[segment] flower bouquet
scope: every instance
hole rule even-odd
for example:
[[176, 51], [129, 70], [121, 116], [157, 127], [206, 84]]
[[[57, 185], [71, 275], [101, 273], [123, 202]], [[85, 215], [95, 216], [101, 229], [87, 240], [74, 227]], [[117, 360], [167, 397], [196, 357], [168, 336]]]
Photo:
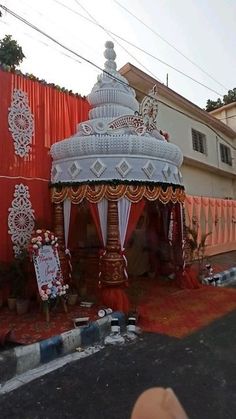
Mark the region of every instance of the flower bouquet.
[[43, 229], [37, 229], [35, 233], [34, 231], [32, 236], [30, 244], [29, 249], [31, 256], [37, 256], [40, 248], [45, 245], [53, 246], [52, 247], [55, 252], [58, 247], [58, 239], [51, 231]]
[[42, 285], [39, 291], [40, 296], [42, 300], [43, 301], [50, 302], [50, 300], [54, 300], [58, 297], [62, 297], [66, 295], [67, 290], [69, 287], [69, 285], [64, 283], [62, 276], [60, 271], [59, 270], [55, 279], [54, 279], [50, 282]]
[[30, 242], [29, 250], [34, 264], [40, 297], [44, 307], [46, 314], [47, 321], [49, 321], [49, 310], [52, 305], [57, 304], [58, 300], [62, 302], [65, 311], [67, 311], [65, 298], [69, 285], [65, 284], [63, 278], [60, 266], [60, 263], [57, 249], [58, 247], [58, 239], [50, 230], [38, 229], [33, 235]]

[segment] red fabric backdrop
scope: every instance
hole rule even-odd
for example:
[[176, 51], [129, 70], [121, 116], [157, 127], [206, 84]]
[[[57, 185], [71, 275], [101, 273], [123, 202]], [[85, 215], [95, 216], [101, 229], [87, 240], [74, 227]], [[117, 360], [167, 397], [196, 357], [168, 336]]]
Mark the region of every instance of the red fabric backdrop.
[[[72, 135], [76, 132], [76, 125], [80, 122], [88, 118], [88, 114], [89, 106], [86, 100], [80, 97], [71, 95], [59, 91], [54, 88], [44, 84], [16, 74], [0, 71], [0, 163], [0, 191], [1, 195], [0, 204], [0, 222], [1, 230], [0, 253], [0, 261], [6, 261], [12, 258], [12, 244], [11, 237], [8, 233], [8, 210], [12, 204], [15, 185], [22, 183], [29, 188], [30, 199], [35, 215], [35, 220], [42, 220], [45, 225], [51, 226], [51, 210], [48, 183], [50, 176], [51, 159], [49, 152], [51, 145], [56, 142]], [[15, 154], [14, 143], [8, 124], [8, 115], [12, 100], [12, 96], [14, 89], [20, 89], [28, 95], [29, 106], [34, 119], [34, 132], [31, 142], [31, 148], [28, 157], [21, 157]]]

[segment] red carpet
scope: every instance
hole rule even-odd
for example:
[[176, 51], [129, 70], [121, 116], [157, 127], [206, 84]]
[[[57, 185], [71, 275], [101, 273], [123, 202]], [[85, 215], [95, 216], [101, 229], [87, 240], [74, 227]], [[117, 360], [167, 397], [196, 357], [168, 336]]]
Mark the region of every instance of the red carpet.
[[[139, 320], [138, 325], [145, 331], [161, 333], [180, 338], [185, 336], [207, 325], [211, 322], [233, 310], [236, 309], [236, 289], [226, 288], [218, 288], [207, 286], [197, 289], [181, 289], [169, 281], [169, 282], [153, 280], [142, 278], [143, 279], [132, 280], [128, 292], [133, 308], [137, 308], [139, 315]], [[57, 311], [51, 313], [49, 323], [46, 322], [44, 314], [39, 312], [39, 307], [32, 306], [30, 312], [20, 316], [4, 307], [0, 311], [0, 344], [10, 339], [23, 344], [27, 344], [42, 340], [69, 330], [73, 328], [73, 318], [78, 317], [89, 316], [91, 321], [97, 319], [97, 314], [98, 306], [94, 306], [90, 309], [79, 307], [81, 306], [77, 305], [72, 307], [68, 306], [68, 313], [65, 313], [59, 305]], [[8, 332], [12, 332], [10, 336]]]
[[139, 287], [143, 289], [144, 295], [142, 299], [137, 305], [139, 316], [139, 326], [145, 331], [161, 333], [180, 338], [189, 334], [207, 325], [211, 322], [236, 308], [236, 289], [228, 288], [218, 288], [206, 286], [199, 289], [187, 290], [189, 289], [182, 290], [174, 286], [169, 283], [157, 282], [144, 279], [141, 284], [139, 279]]

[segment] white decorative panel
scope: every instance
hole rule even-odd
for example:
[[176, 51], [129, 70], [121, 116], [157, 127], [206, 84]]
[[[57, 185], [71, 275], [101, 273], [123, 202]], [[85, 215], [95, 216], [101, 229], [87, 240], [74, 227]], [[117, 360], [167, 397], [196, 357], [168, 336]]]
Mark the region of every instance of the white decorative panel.
[[31, 235], [34, 228], [34, 211], [31, 204], [30, 200], [30, 196], [28, 187], [22, 184], [20, 184], [15, 186], [14, 198], [12, 201], [12, 205], [9, 209], [8, 222], [8, 232], [11, 236], [11, 239], [13, 243], [13, 250], [16, 257], [22, 249], [28, 246]]
[[105, 170], [106, 169], [106, 165], [104, 165], [102, 161], [100, 159], [96, 159], [94, 163], [90, 166], [91, 171], [98, 177], [100, 177]]
[[142, 169], [147, 176], [148, 178], [152, 178], [153, 175], [155, 171], [155, 167], [151, 161], [149, 160], [142, 168]]
[[166, 163], [163, 169], [162, 168], [162, 172], [166, 180], [168, 180], [171, 174], [171, 170], [168, 164]]
[[62, 172], [62, 170], [59, 164], [56, 164], [52, 169], [51, 176], [52, 174], [52, 180], [55, 181], [56, 181]]
[[81, 167], [79, 165], [77, 161], [75, 161], [69, 166], [68, 171], [72, 178], [72, 179], [76, 178], [81, 171]]
[[27, 156], [30, 153], [32, 137], [34, 132], [34, 119], [32, 114], [28, 102], [28, 97], [26, 93], [19, 89], [14, 89], [12, 99], [11, 105], [9, 109], [8, 119], [9, 129], [12, 135], [14, 143], [15, 154], [21, 157]]
[[173, 172], [175, 180], [178, 182], [179, 182], [179, 172], [177, 167], [175, 167]]
[[123, 178], [124, 177], [129, 173], [131, 169], [131, 165], [125, 160], [127, 159], [122, 159], [116, 167], [116, 169], [120, 174]]

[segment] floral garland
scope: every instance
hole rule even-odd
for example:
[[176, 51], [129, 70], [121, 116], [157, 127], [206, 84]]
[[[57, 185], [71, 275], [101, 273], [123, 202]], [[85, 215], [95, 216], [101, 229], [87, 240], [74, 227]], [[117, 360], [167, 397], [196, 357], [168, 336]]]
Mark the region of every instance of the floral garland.
[[85, 184], [77, 186], [73, 185], [61, 187], [54, 186], [51, 190], [51, 198], [52, 202], [57, 204], [62, 202], [66, 199], [70, 199], [73, 204], [78, 204], [85, 199], [95, 204], [105, 198], [112, 201], [117, 201], [125, 196], [131, 203], [136, 203], [145, 198], [150, 201], [160, 200], [163, 204], [167, 204], [168, 202], [179, 203], [184, 202], [185, 196], [184, 188], [174, 188], [170, 185], [164, 189], [160, 186], [154, 185], [150, 187], [147, 185], [138, 186], [127, 184], [129, 185], [121, 184], [120, 185], [98, 184], [93, 186], [89, 184]]
[[65, 296], [68, 288], [69, 288], [68, 284], [64, 284], [62, 276], [60, 271], [58, 271], [58, 273], [55, 279], [50, 283], [42, 285], [42, 286], [39, 292], [42, 301], [47, 302], [51, 302], [49, 301], [55, 299], [59, 296], [60, 297]]
[[29, 251], [32, 257], [33, 256], [37, 256], [40, 248], [45, 245], [51, 245], [54, 251], [57, 249], [58, 245], [58, 239], [53, 233], [48, 230], [43, 229], [39, 229], [35, 231], [37, 232], [33, 232], [33, 236], [31, 238], [31, 242], [29, 247]]
[[167, 142], [169, 142], [170, 137], [168, 132], [161, 130], [159, 131], [162, 136], [164, 137]]
[[0, 70], [1, 70], [5, 72], [13, 73], [22, 77], [28, 79], [32, 81], [35, 81], [46, 86], [51, 87], [57, 90], [62, 93], [69, 94], [70, 96], [74, 96], [86, 100], [86, 96], [82, 96], [78, 93], [74, 93], [73, 91], [68, 89], [64, 87], [60, 87], [60, 86], [53, 83], [49, 83], [45, 80], [37, 77], [32, 74], [28, 73], [24, 73], [19, 70], [20, 69], [15, 69], [5, 64], [0, 63]]

